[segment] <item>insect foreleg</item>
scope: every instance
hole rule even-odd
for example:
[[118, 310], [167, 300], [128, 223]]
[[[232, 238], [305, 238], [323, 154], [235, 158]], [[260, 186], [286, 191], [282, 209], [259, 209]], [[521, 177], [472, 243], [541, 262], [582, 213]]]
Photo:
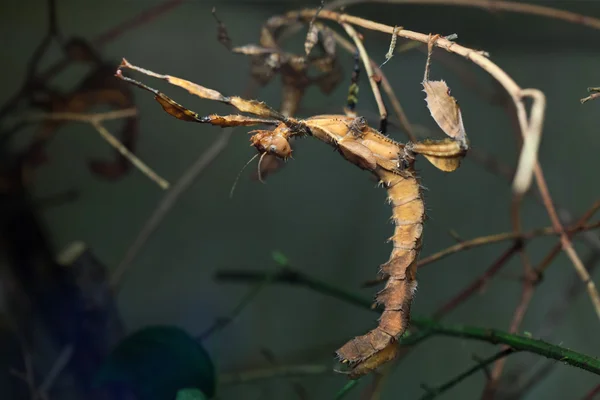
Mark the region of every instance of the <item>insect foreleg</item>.
[[447, 138], [442, 140], [426, 140], [414, 143], [407, 143], [405, 147], [405, 153], [421, 154], [437, 168], [443, 171], [450, 172], [458, 168], [468, 149], [468, 142], [466, 140], [456, 140], [451, 138]]
[[360, 58], [358, 50], [357, 50], [354, 56], [354, 67], [351, 78], [351, 83], [348, 90], [347, 104], [344, 110], [347, 116], [356, 117], [355, 109], [358, 102], [359, 88], [358, 84], [360, 73]]

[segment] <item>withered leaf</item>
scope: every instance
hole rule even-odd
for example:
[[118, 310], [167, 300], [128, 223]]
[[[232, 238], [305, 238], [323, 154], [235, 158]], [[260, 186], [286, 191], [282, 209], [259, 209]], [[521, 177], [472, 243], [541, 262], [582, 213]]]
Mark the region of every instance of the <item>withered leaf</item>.
[[422, 84], [427, 95], [426, 99], [427, 105], [433, 118], [445, 134], [456, 140], [463, 141], [466, 139], [466, 135], [462, 119], [460, 108], [455, 98], [450, 95], [450, 90], [447, 85], [443, 80], [437, 81], [433, 81], [425, 80]]
[[155, 96], [155, 98], [166, 112], [171, 115], [181, 120], [195, 122], [199, 121], [198, 115], [194, 112], [182, 106], [166, 96], [161, 94]]

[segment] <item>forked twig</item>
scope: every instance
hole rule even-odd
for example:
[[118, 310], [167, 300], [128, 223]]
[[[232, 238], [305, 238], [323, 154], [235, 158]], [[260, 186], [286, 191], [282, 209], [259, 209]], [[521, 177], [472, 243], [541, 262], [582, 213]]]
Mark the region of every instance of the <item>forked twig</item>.
[[165, 190], [169, 188], [169, 183], [165, 179], [161, 177], [129, 150], [113, 135], [106, 129], [102, 123], [104, 121], [131, 117], [137, 115], [137, 108], [128, 108], [130, 109], [119, 110], [102, 113], [93, 113], [89, 114], [83, 113], [72, 113], [68, 112], [60, 113], [51, 113], [33, 114], [26, 119], [33, 121], [40, 120], [61, 120], [88, 123], [93, 126], [96, 130], [111, 146], [117, 150], [139, 170]]
[[[554, 257], [559, 254], [560, 246], [555, 246], [535, 269], [529, 267], [525, 272], [520, 300], [516, 307], [511, 321], [510, 330], [511, 333], [517, 332], [523, 320], [532, 298], [535, 290], [535, 285], [538, 283], [542, 273], [548, 266]], [[483, 393], [482, 398], [491, 398], [497, 387], [506, 361], [503, 359], [496, 362], [492, 371], [492, 377], [487, 383]], [[580, 219], [575, 227], [581, 227], [589, 220], [600, 207], [600, 202], [596, 201], [592, 206]], [[561, 237], [560, 243], [564, 245], [563, 235], [569, 243], [571, 234], [567, 234], [562, 226], [554, 227]]]

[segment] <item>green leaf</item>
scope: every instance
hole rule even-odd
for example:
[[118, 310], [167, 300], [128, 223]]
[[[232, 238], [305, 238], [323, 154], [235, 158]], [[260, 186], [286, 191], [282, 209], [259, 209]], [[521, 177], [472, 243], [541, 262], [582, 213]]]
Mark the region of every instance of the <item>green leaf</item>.
[[287, 257], [282, 253], [278, 251], [273, 251], [272, 253], [272, 257], [273, 259], [279, 266], [284, 267], [289, 266], [289, 261]]
[[185, 389], [179, 390], [177, 393], [176, 400], [205, 400], [207, 399], [202, 391], [198, 389], [194, 388], [187, 388]]
[[214, 365], [208, 353], [197, 341], [183, 330], [173, 326], [150, 326], [142, 329], [130, 335], [121, 341], [109, 356], [96, 375], [96, 385], [124, 384], [130, 387], [140, 400], [173, 400], [180, 389], [196, 388], [202, 391], [204, 396], [210, 398], [215, 395], [216, 378]]

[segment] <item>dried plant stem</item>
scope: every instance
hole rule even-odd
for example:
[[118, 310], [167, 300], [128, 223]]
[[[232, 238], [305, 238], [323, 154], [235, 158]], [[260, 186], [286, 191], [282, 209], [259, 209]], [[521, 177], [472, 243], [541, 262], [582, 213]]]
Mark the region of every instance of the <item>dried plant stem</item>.
[[[358, 50], [369, 80], [370, 85], [378, 107], [381, 120], [387, 118], [387, 112], [377, 82], [375, 81], [375, 77], [372, 66], [371, 61], [365, 48], [355, 29], [350, 24], [344, 23], [340, 23], [346, 32], [353, 40]], [[317, 12], [314, 16], [318, 16]]]
[[478, 277], [447, 302], [442, 305], [434, 314], [433, 316], [436, 320], [444, 316], [464, 302], [477, 292], [492, 278], [501, 270], [523, 245], [521, 241], [516, 241], [513, 245], [504, 252], [501, 255], [482, 275]]
[[170, 185], [169, 182], [164, 179], [157, 174], [124, 146], [117, 138], [113, 135], [99, 122], [94, 121], [92, 124], [102, 137], [122, 155], [132, 163], [135, 167], [160, 186], [164, 190], [168, 189]]
[[127, 109], [119, 110], [103, 113], [60, 113], [34, 114], [28, 117], [27, 120], [58, 120], [88, 123], [93, 126], [102, 137], [106, 141], [128, 160], [139, 170], [163, 189], [168, 189], [170, 183], [161, 177], [129, 150], [113, 135], [102, 125], [102, 121], [126, 118], [137, 115], [137, 108], [129, 108]]
[[[541, 194], [555, 230], [560, 233], [560, 238], [562, 247], [573, 264], [576, 271], [585, 285], [592, 302], [598, 318], [600, 319], [600, 296], [595, 285], [583, 263], [573, 248], [568, 235], [561, 223], [555, 208], [550, 197], [547, 186], [540, 167], [536, 165], [535, 172]], [[598, 207], [597, 202], [592, 213], [596, 211]]]
[[[535, 286], [539, 281], [541, 274], [555, 257], [559, 254], [560, 247], [555, 246], [542, 261], [535, 270], [528, 266], [523, 280], [523, 284], [520, 301], [515, 309], [510, 325], [509, 332], [513, 333], [517, 332], [523, 320], [532, 298], [535, 290]], [[497, 388], [505, 363], [505, 358], [496, 362], [492, 371], [491, 378], [487, 383], [482, 396], [483, 399], [492, 398], [494, 393]], [[592, 206], [580, 219], [575, 227], [581, 226], [589, 220], [600, 207], [600, 202], [596, 201]], [[564, 230], [564, 228], [554, 226], [555, 231], [560, 232], [561, 238], [560, 244], [564, 247], [563, 235], [570, 244], [569, 236]], [[543, 194], [543, 198], [549, 198]]]
[[489, 358], [483, 360], [459, 375], [445, 383], [435, 388], [425, 387], [428, 393], [421, 397], [421, 400], [429, 400], [433, 399], [449, 390], [465, 379], [477, 372], [484, 369], [492, 363], [504, 358], [516, 352], [511, 347], [498, 352]]
[[[375, 72], [375, 74], [381, 77], [381, 85], [386, 93], [391, 103], [401, 128], [403, 129], [410, 140], [417, 143], [417, 137], [414, 132], [414, 130], [400, 102], [386, 76], [381, 69], [375, 62], [374, 60], [370, 59], [371, 66]], [[355, 53], [357, 49], [347, 40], [335, 31], [331, 31], [337, 43], [341, 45], [345, 50], [351, 54]]]
[[431, 5], [460, 6], [478, 8], [492, 12], [499, 11], [504, 11], [539, 16], [566, 21], [571, 23], [585, 26], [594, 29], [600, 29], [600, 19], [595, 18], [572, 12], [539, 5], [516, 2], [497, 0], [397, 0], [335, 0], [326, 5], [325, 9], [337, 9], [343, 6], [364, 3], [408, 4]]
[[[552, 359], [586, 370], [600, 376], [600, 359], [576, 352], [566, 348], [528, 337], [508, 333], [492, 329], [461, 325], [449, 326], [443, 325], [432, 319], [417, 317], [412, 317], [412, 325], [427, 333], [427, 337], [431, 335], [439, 335], [483, 341], [495, 344], [505, 344], [517, 351], [524, 351], [534, 353]], [[273, 279], [273, 283], [282, 283], [302, 286], [318, 292], [375, 312], [381, 312], [380, 307], [372, 308], [372, 301], [329, 283], [291, 269], [283, 269]], [[215, 278], [219, 281], [238, 282], [252, 282], [264, 280], [269, 272], [243, 270], [245, 271], [218, 271]], [[412, 341], [414, 335], [410, 335], [407, 339]], [[401, 343], [405, 344], [402, 338]]]
[[[575, 298], [580, 294], [582, 286], [579, 276], [575, 273], [568, 286], [562, 290], [560, 294], [555, 297], [554, 303], [550, 309], [546, 311], [543, 320], [535, 330], [541, 339], [546, 340], [550, 338], [570, 310], [570, 306]], [[537, 368], [534, 374], [526, 378], [528, 372], [532, 370], [537, 360], [533, 359], [525, 363], [521, 362], [518, 368], [511, 371], [510, 375], [514, 377], [523, 377], [522, 379], [518, 379], [517, 383], [511, 382], [507, 395], [512, 399], [523, 398], [539, 383], [545, 380], [552, 371], [556, 368], [557, 364], [550, 361], [545, 362], [541, 367]], [[600, 260], [600, 255], [593, 251], [584, 262], [590, 273], [595, 268]]]
[[26, 121], [53, 120], [64, 120], [89, 123], [96, 122], [101, 122], [109, 120], [120, 119], [136, 116], [138, 113], [137, 108], [133, 107], [131, 108], [123, 109], [100, 113], [75, 113], [67, 112], [45, 113], [35, 113], [25, 117]]
[[598, 394], [599, 396], [600, 394], [600, 384], [598, 384], [587, 393], [582, 399], [583, 400], [594, 400]]
[[138, 234], [136, 238], [111, 276], [111, 287], [117, 287], [123, 276], [128, 269], [135, 258], [150, 236], [155, 231], [182, 193], [186, 191], [187, 189], [199, 175], [203, 171], [218, 157], [228, 144], [231, 132], [222, 132], [215, 141], [190, 167], [173, 186], [166, 194], [157, 206]]

